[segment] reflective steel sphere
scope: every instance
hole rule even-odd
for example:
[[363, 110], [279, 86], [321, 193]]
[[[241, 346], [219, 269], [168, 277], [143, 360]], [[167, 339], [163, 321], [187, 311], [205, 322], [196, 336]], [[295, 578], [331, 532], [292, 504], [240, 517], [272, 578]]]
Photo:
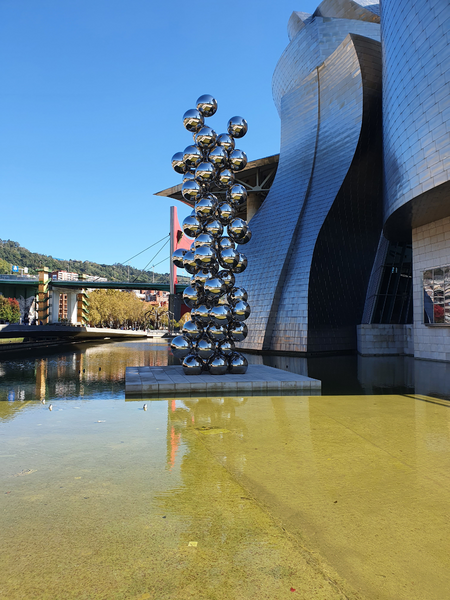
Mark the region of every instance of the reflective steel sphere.
[[248, 243], [251, 240], [252, 234], [250, 229], [248, 229], [244, 237], [237, 240], [237, 243], [241, 245]]
[[235, 249], [235, 245], [233, 241], [228, 237], [221, 237], [218, 241], [218, 246], [219, 250], [224, 250], [222, 249], [230, 248]]
[[241, 322], [245, 320], [250, 316], [251, 310], [249, 305], [246, 301], [239, 300], [233, 305], [232, 310], [233, 320]]
[[230, 300], [233, 304], [241, 300], [245, 302], [247, 302], [248, 298], [248, 294], [246, 290], [244, 288], [234, 287], [229, 294]]
[[229, 368], [229, 372], [232, 374], [244, 374], [247, 370], [248, 366], [248, 362], [246, 358], [241, 354], [237, 352], [235, 352], [229, 356], [228, 360]]
[[202, 373], [203, 364], [200, 358], [192, 354], [188, 354], [184, 359], [182, 363], [184, 373], [187, 375], [198, 375]]
[[194, 242], [194, 246], [196, 247], [203, 246], [209, 246], [214, 247], [216, 242], [215, 243], [215, 239], [211, 234], [207, 233], [202, 233], [197, 236], [197, 237]]
[[217, 185], [222, 188], [225, 188], [230, 186], [233, 185], [235, 179], [234, 174], [231, 170], [227, 169], [224, 169], [220, 171], [219, 172], [216, 179]]
[[191, 132], [194, 133], [200, 130], [204, 123], [203, 116], [198, 110], [194, 109], [190, 109], [184, 113], [183, 120], [183, 124], [186, 129]]
[[248, 330], [247, 325], [243, 322], [234, 322], [230, 324], [228, 330], [228, 334], [231, 339], [238, 343], [245, 340], [248, 334]]
[[210, 309], [209, 314], [210, 319], [215, 325], [220, 326], [226, 326], [230, 322], [232, 318], [232, 314], [229, 306], [225, 305], [218, 305], [220, 306], [215, 306]]
[[213, 181], [216, 175], [216, 171], [215, 167], [212, 163], [208, 161], [204, 161], [199, 164], [196, 169], [195, 174], [195, 178], [198, 183], [203, 184], [207, 184]]
[[245, 119], [239, 116], [235, 116], [230, 119], [228, 123], [227, 130], [230, 135], [235, 138], [239, 138], [243, 137], [246, 133], [248, 129], [248, 125]]
[[230, 189], [227, 194], [227, 199], [233, 203], [237, 208], [241, 206], [246, 203], [247, 197], [247, 190], [243, 185], [239, 184], [234, 184]]
[[224, 341], [227, 337], [228, 333], [226, 327], [218, 326], [214, 323], [210, 323], [207, 328], [206, 332], [210, 339], [216, 343]]
[[202, 226], [198, 218], [194, 216], [189, 215], [189, 216], [185, 218], [182, 224], [182, 228], [184, 233], [187, 237], [193, 238], [197, 236], [202, 230]]
[[205, 294], [211, 298], [215, 298], [220, 296], [225, 293], [226, 289], [226, 285], [221, 279], [217, 278], [209, 278], [204, 285]]
[[184, 199], [191, 202], [195, 202], [199, 197], [201, 193], [201, 187], [196, 181], [192, 180], [187, 180], [183, 182], [181, 192]]
[[195, 178], [195, 174], [189, 171], [187, 171], [183, 176], [183, 183], [188, 180], [194, 180]]
[[233, 137], [227, 133], [223, 133], [218, 136], [217, 139], [216, 144], [224, 148], [227, 152], [231, 152], [234, 148], [235, 146], [235, 142]]
[[217, 135], [215, 131], [211, 128], [207, 126], [203, 126], [198, 132], [195, 137], [195, 141], [197, 146], [203, 149], [211, 149], [215, 146], [216, 142]]
[[223, 375], [227, 373], [228, 367], [228, 362], [225, 356], [217, 353], [208, 361], [210, 375]]
[[208, 159], [216, 168], [216, 169], [220, 169], [224, 168], [227, 164], [228, 156], [226, 151], [222, 146], [217, 146], [209, 152]]
[[182, 152], [178, 152], [173, 155], [171, 160], [172, 166], [176, 173], [183, 174], [185, 173], [187, 168], [183, 160], [183, 154]]
[[225, 293], [220, 296], [214, 299], [214, 304], [215, 306], [224, 305], [229, 306], [229, 300], [228, 295], [229, 294]]
[[203, 328], [198, 324], [191, 320], [187, 320], [183, 326], [182, 331], [183, 336], [189, 340], [198, 340], [203, 333]]
[[240, 218], [234, 218], [230, 223], [227, 230], [230, 237], [235, 242], [239, 243], [239, 240], [243, 239], [249, 229], [246, 221]]
[[199, 270], [199, 268], [195, 262], [195, 256], [193, 252], [189, 251], [187, 252], [186, 252], [184, 256], [183, 263], [184, 268], [188, 273], [192, 275], [196, 274]]
[[205, 117], [211, 117], [216, 113], [217, 109], [217, 100], [209, 94], [201, 95], [197, 100], [197, 108], [200, 113]]
[[202, 325], [208, 325], [209, 321], [210, 321], [209, 312], [209, 307], [205, 304], [200, 304], [193, 312], [193, 316], [195, 316], [195, 318], [196, 322], [201, 324]]
[[190, 286], [186, 287], [183, 293], [183, 300], [186, 305], [190, 308], [194, 308], [198, 305], [200, 300], [198, 291], [197, 289]]
[[235, 209], [232, 204], [226, 202], [222, 202], [218, 204], [215, 212], [216, 216], [220, 222], [224, 225], [226, 225], [234, 218], [236, 213]]
[[237, 273], [242, 273], [247, 267], [248, 262], [247, 258], [244, 253], [239, 253], [239, 261], [236, 267], [234, 267], [234, 272]]
[[184, 268], [184, 256], [187, 251], [187, 250], [179, 248], [175, 250], [172, 256], [172, 261], [174, 265], [180, 268]]
[[233, 273], [231, 271], [227, 270], [220, 270], [217, 276], [226, 284], [227, 288], [227, 290], [231, 290], [231, 289], [235, 284], [235, 277]]
[[229, 161], [230, 169], [235, 172], [242, 171], [246, 167], [248, 160], [246, 154], [242, 150], [236, 149], [229, 153]]
[[195, 206], [195, 213], [199, 218], [204, 219], [215, 216], [215, 212], [217, 207], [217, 199], [213, 194], [208, 194], [198, 200]]
[[208, 266], [215, 263], [216, 259], [216, 253], [214, 249], [208, 246], [200, 246], [195, 249], [195, 262], [198, 267], [202, 268], [208, 268]]
[[191, 146], [186, 147], [184, 151], [183, 158], [184, 163], [187, 169], [194, 169], [202, 162], [203, 158], [202, 152], [198, 147], [194, 145], [189, 145]]
[[218, 346], [217, 350], [226, 356], [227, 356], [231, 355], [235, 350], [235, 346], [233, 341], [227, 340], [224, 341], [219, 343]]
[[218, 257], [219, 264], [225, 269], [232, 270], [238, 265], [239, 261], [239, 253], [235, 250], [231, 248], [227, 248], [219, 252]]
[[191, 344], [188, 339], [182, 336], [177, 336], [172, 340], [170, 345], [173, 354], [177, 359], [182, 359], [188, 355], [191, 351]]
[[205, 224], [203, 228], [205, 232], [210, 234], [216, 238], [221, 236], [223, 232], [223, 225], [217, 219], [213, 219], [215, 220], [210, 221]]
[[198, 271], [198, 272], [193, 278], [194, 281], [196, 285], [199, 285], [203, 287], [206, 281], [213, 275], [215, 276], [217, 273], [217, 271], [212, 271], [209, 269], [202, 269]]
[[202, 360], [208, 359], [212, 357], [216, 350], [215, 343], [210, 340], [206, 335], [202, 335], [204, 336], [200, 337], [195, 346], [195, 350]]

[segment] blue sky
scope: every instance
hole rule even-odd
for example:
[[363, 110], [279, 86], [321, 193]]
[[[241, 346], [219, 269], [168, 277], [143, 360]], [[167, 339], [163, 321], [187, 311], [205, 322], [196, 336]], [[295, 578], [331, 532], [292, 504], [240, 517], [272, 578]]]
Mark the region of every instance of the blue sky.
[[[66, 259], [89, 260], [101, 263], [122, 262], [164, 236], [169, 231], [169, 208], [173, 201], [152, 195], [181, 181], [170, 165], [171, 156], [189, 144], [192, 138], [182, 125], [182, 116], [202, 93], [211, 93], [219, 101], [218, 113], [207, 122], [219, 132], [224, 131], [229, 118], [237, 114], [247, 118], [249, 131], [239, 144], [251, 160], [279, 152], [280, 122], [270, 94], [273, 70], [288, 41], [286, 27], [291, 11], [313, 12], [318, 3], [309, 0], [245, 1], [234, 4], [226, 2], [153, 2], [145, 0], [0, 0], [0, 198], [1, 202], [0, 239], [13, 239], [33, 251]], [[152, 256], [149, 250], [131, 263], [142, 269]], [[180, 220], [190, 212], [180, 203], [176, 203]], [[170, 264], [165, 260], [154, 271], [167, 272]]]

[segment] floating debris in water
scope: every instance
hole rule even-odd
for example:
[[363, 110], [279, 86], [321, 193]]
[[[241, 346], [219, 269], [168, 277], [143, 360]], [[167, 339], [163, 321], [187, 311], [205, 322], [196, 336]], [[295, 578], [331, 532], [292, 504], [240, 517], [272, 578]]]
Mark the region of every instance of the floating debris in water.
[[196, 541], [192, 541], [188, 543], [188, 547], [197, 547], [198, 542]]
[[46, 401], [45, 398], [40, 401], [42, 402], [40, 403], [45, 404]]
[[36, 470], [34, 469], [25, 469], [20, 472], [15, 474], [14, 476], [17, 477], [27, 475], [36, 472]]
[[143, 410], [146, 411], [147, 409], [147, 404], [144, 404], [143, 406]]
[[53, 408], [51, 403], [48, 408], [51, 412]]
[[107, 421], [105, 420], [98, 420], [97, 423], [104, 423]]

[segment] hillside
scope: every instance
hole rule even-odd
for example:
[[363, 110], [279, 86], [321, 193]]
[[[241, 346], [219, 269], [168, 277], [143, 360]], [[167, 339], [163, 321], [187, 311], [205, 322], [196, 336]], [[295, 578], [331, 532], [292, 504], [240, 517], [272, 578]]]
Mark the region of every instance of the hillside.
[[[114, 281], [132, 281], [137, 277], [137, 281], [149, 283], [153, 281], [153, 271], [145, 271], [141, 273], [138, 269], [126, 266], [117, 263], [112, 265], [100, 264], [88, 261], [66, 260], [62, 260], [38, 253], [34, 253], [23, 247], [17, 242], [9, 240], [0, 240], [0, 258], [8, 263], [22, 267], [28, 267], [30, 274], [37, 274], [38, 269], [43, 266], [48, 267], [51, 271], [60, 270], [65, 270], [78, 273], [79, 275], [86, 274], [101, 277], [105, 277], [109, 280]], [[161, 274], [154, 272], [154, 283], [169, 283], [169, 274]], [[188, 277], [178, 277], [179, 283], [188, 283]]]

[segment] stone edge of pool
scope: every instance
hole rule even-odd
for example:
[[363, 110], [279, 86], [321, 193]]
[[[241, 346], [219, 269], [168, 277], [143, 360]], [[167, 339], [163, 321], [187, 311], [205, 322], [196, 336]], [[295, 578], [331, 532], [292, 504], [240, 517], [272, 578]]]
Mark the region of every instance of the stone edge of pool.
[[175, 366], [154, 366], [126, 367], [125, 388], [125, 394], [140, 394], [144, 393], [149, 396], [164, 395], [231, 392], [235, 395], [243, 393], [248, 394], [266, 392], [291, 392], [298, 391], [304, 394], [309, 391], [317, 393], [321, 391], [321, 381], [287, 371], [264, 365], [249, 365], [247, 373], [238, 375], [227, 374], [220, 376], [214, 376], [207, 373], [196, 376], [186, 376], [181, 365]]

